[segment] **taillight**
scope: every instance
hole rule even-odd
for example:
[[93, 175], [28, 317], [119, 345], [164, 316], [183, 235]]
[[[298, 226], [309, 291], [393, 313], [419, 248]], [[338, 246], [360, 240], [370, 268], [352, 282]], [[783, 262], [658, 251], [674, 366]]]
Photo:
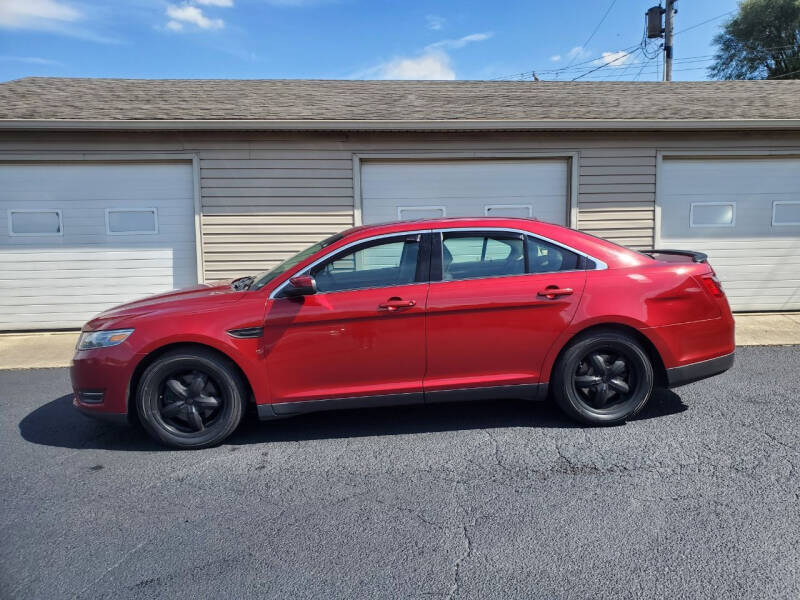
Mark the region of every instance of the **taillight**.
[[712, 296], [716, 297], [720, 297], [724, 295], [721, 283], [718, 278], [714, 275], [705, 275], [700, 278], [701, 282], [705, 288]]

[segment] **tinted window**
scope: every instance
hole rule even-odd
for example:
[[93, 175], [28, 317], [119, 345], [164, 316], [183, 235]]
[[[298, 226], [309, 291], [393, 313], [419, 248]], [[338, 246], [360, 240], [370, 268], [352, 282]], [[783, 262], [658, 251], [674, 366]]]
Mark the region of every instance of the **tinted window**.
[[412, 238], [391, 238], [374, 242], [369, 242], [344, 252], [311, 271], [317, 282], [317, 289], [321, 292], [332, 292], [336, 291], [395, 286], [409, 284], [415, 282], [419, 247], [418, 237]]
[[566, 249], [533, 237], [528, 237], [527, 241], [528, 245], [528, 256], [529, 272], [534, 274], [539, 273], [546, 273], [562, 271], [576, 270], [580, 268], [580, 259], [579, 255]]
[[496, 234], [474, 234], [444, 233], [443, 238], [442, 275], [444, 280], [454, 280], [515, 275], [525, 274], [524, 242], [521, 236], [500, 233]]

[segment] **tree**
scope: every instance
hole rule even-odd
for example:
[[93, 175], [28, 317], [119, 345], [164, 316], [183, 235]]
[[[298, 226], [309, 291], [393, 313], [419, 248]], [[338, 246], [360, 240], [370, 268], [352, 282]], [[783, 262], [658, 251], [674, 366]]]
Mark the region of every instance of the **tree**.
[[742, 0], [737, 14], [725, 24], [723, 31], [712, 40], [718, 48], [714, 58], [715, 62], [709, 69], [709, 76], [719, 79], [800, 79], [800, 0]]

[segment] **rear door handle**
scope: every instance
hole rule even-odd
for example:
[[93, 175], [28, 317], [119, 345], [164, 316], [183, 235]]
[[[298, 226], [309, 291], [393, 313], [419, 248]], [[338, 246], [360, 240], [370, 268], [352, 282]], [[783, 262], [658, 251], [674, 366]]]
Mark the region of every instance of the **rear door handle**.
[[379, 308], [389, 311], [396, 311], [401, 308], [405, 308], [412, 307], [416, 305], [416, 300], [404, 300], [398, 297], [392, 297], [385, 302], [379, 305]]
[[545, 297], [549, 299], [554, 299], [560, 296], [566, 296], [571, 295], [574, 293], [572, 288], [560, 288], [556, 286], [548, 286], [546, 289], [538, 291], [538, 296]]

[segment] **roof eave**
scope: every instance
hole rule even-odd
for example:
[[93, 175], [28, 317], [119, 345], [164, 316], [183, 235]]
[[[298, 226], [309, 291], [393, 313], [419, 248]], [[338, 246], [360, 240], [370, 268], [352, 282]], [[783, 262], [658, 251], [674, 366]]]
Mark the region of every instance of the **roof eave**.
[[728, 130], [800, 129], [800, 119], [660, 120], [592, 120], [588, 119], [572, 120], [248, 120], [244, 119], [228, 120], [142, 120], [0, 119], [0, 129], [13, 130], [213, 130], [232, 131], [239, 130], [294, 131], [447, 131], [494, 130], [498, 131], [553, 130]]

